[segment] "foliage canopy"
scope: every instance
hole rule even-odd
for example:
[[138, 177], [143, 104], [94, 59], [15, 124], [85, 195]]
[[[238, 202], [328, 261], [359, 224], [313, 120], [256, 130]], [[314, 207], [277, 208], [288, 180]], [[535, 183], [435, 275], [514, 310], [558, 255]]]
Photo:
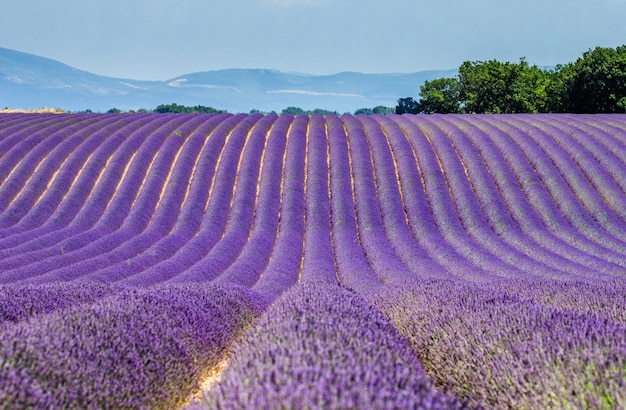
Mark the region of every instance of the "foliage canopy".
[[523, 57], [517, 63], [493, 61], [466, 61], [459, 67], [458, 76], [451, 78], [441, 78], [425, 82], [420, 88], [420, 99], [416, 102], [411, 97], [399, 99], [396, 108], [396, 113], [538, 113], [561, 112], [588, 113], [626, 113], [626, 46], [620, 46], [615, 49], [599, 47], [585, 52], [576, 62], [558, 66], [554, 69], [543, 69], [528, 63]]

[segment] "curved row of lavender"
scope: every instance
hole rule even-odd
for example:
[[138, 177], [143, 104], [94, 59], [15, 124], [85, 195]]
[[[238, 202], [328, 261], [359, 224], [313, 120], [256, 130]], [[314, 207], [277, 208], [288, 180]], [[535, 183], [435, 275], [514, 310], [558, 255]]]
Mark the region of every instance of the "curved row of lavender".
[[[626, 279], [626, 117], [618, 115], [291, 116], [230, 114], [180, 115], [0, 115], [0, 337], [0, 407], [74, 407], [167, 408], [182, 404], [212, 367], [224, 360], [235, 339], [234, 356], [221, 382], [205, 393], [207, 408], [304, 405], [334, 408], [446, 405], [501, 408], [626, 407]], [[326, 381], [305, 390], [300, 383], [313, 375]], [[278, 334], [292, 347], [275, 353]], [[253, 377], [242, 380], [252, 360], [257, 368]], [[354, 343], [330, 343], [353, 333]], [[325, 344], [313, 358], [310, 345]], [[376, 349], [384, 344], [398, 356]], [[325, 373], [338, 356], [343, 362]], [[379, 397], [362, 390], [379, 389]]]
[[204, 403], [198, 403], [188, 408], [270, 408], [293, 409], [337, 408], [458, 409], [467, 407], [454, 397], [438, 392], [407, 343], [387, 317], [354, 292], [335, 283], [316, 281], [296, 285], [284, 293], [270, 306], [254, 328], [233, 349], [232, 358], [219, 383], [204, 393]]

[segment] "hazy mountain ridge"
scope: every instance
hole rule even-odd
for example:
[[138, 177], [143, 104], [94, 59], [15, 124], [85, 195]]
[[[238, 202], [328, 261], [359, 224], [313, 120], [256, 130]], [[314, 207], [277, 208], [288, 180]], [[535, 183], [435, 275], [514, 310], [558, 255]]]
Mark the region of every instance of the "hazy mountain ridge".
[[457, 70], [424, 71], [412, 73], [395, 73], [369, 74], [353, 72], [343, 72], [331, 75], [314, 75], [284, 72], [266, 69], [227, 69], [185, 74], [165, 81], [151, 81], [106, 77], [80, 70], [54, 60], [0, 47], [0, 107], [21, 108], [55, 107], [73, 111], [89, 109], [96, 111], [105, 111], [114, 107], [124, 110], [143, 108], [153, 109], [160, 104], [204, 105], [233, 112], [247, 112], [255, 108], [263, 111], [280, 110], [289, 106], [296, 106], [306, 109], [322, 108], [342, 112], [352, 112], [359, 108], [379, 106], [395, 106], [398, 98], [418, 95], [420, 85], [426, 80], [455, 75]]

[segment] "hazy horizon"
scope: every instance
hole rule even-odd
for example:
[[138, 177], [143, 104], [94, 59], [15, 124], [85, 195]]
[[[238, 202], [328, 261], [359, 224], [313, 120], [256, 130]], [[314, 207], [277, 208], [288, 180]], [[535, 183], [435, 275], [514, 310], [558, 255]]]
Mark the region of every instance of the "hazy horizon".
[[26, 0], [19, 2], [0, 0], [0, 46], [56, 60], [82, 70], [109, 77], [149, 80], [167, 80], [182, 74], [232, 68], [259, 68], [317, 75], [326, 75], [349, 71], [367, 73], [408, 73], [429, 70], [445, 70], [457, 68], [464, 61], [488, 60], [517, 61], [523, 56], [531, 64], [550, 66], [573, 61], [589, 49], [597, 46], [614, 47], [626, 42], [626, 26], [622, 21], [626, 13], [626, 0], [583, 0], [565, 1], [513, 0], [505, 2], [494, 0], [460, 1], [391, 0], [383, 4], [371, 1], [341, 0], [233, 0], [229, 2], [186, 0], [176, 3], [160, 0], [124, 2], [120, 0], [73, 2], [69, 0]]
[[348, 73], [382, 75], [392, 75], [396, 74], [400, 75], [427, 72], [433, 72], [456, 71], [458, 67], [443, 69], [420, 70], [409, 72], [366, 72], [350, 70], [343, 71], [324, 74], [316, 74], [303, 72], [284, 70], [262, 67], [251, 67], [247, 68], [237, 67], [229, 67], [212, 69], [190, 72], [182, 72], [177, 74], [172, 77], [164, 79], [151, 79], [123, 77], [114, 77], [105, 75], [98, 72], [90, 71], [68, 64], [66, 62], [42, 55], [35, 54], [15, 49], [0, 46], [0, 48], [8, 50], [54, 61], [65, 65], [72, 68], [102, 77], [108, 77], [123, 80], [149, 81], [164, 82], [170, 81], [182, 76], [193, 74], [211, 72], [243, 70], [249, 70], [253, 71], [262, 70], [273, 71], [285, 74], [297, 76], [333, 76]]

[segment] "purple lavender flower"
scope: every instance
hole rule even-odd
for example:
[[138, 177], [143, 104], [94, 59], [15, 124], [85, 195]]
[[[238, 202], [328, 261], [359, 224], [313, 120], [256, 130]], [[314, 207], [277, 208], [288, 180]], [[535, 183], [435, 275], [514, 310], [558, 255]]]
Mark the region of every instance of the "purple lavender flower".
[[234, 409], [239, 408], [323, 408], [332, 409], [355, 408], [411, 408], [450, 409], [464, 407], [457, 399], [437, 391], [407, 344], [387, 318], [356, 294], [343, 287], [318, 281], [297, 285], [279, 297], [235, 347], [228, 365], [217, 385], [203, 393], [206, 408]]

